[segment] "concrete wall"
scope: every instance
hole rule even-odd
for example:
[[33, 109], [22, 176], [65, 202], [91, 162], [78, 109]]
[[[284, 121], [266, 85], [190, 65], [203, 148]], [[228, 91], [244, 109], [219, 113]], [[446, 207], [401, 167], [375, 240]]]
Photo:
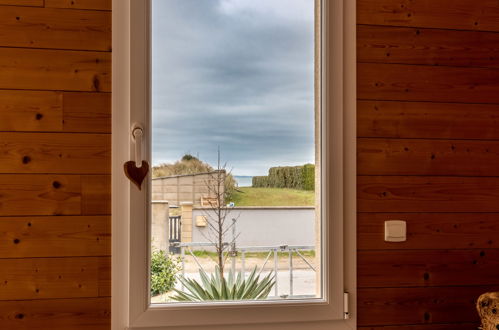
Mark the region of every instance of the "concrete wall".
[[[237, 246], [258, 246], [281, 245], [285, 244], [290, 245], [315, 245], [315, 207], [269, 207], [265, 208], [259, 207], [249, 207], [245, 208], [237, 207], [231, 212], [230, 217], [237, 218], [237, 224], [236, 228], [239, 235], [237, 242]], [[207, 210], [197, 208], [193, 210], [193, 223], [192, 242], [208, 242], [206, 235], [209, 235], [209, 226], [201, 227], [196, 225], [198, 217], [203, 216], [207, 216]], [[231, 233], [229, 233], [226, 241], [231, 240]]]
[[[216, 183], [216, 172], [204, 173], [188, 175], [183, 175], [155, 178], [152, 179], [152, 200], [163, 200], [168, 201], [170, 205], [175, 205], [179, 206], [183, 203], [193, 203], [194, 206], [201, 206], [201, 197], [210, 197], [210, 186], [211, 188], [212, 192]], [[221, 190], [225, 189], [222, 184]]]
[[152, 218], [151, 229], [152, 233], [151, 238], [151, 242], [153, 250], [162, 250], [168, 253], [169, 245], [169, 219], [169, 205], [167, 201], [153, 201], [151, 207], [152, 205]]

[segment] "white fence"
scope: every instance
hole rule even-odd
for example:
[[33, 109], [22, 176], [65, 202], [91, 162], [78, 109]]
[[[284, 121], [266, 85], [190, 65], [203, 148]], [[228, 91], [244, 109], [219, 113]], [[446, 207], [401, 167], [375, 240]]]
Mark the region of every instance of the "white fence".
[[[245, 255], [249, 252], [265, 252], [266, 256], [259, 268], [259, 274], [263, 273], [266, 265], [273, 263], [272, 271], [274, 275], [275, 284], [274, 287], [274, 296], [271, 298], [297, 298], [314, 297], [315, 285], [309, 285], [308, 292], [296, 295], [294, 291], [294, 274], [295, 270], [293, 264], [293, 254], [296, 254], [308, 267], [309, 277], [315, 278], [317, 270], [315, 266], [305, 258], [301, 251], [307, 251], [314, 250], [316, 246], [289, 246], [287, 245], [279, 246], [241, 247], [230, 244], [227, 248], [227, 252], [231, 257], [231, 262], [230, 267], [233, 274], [236, 274], [236, 259], [239, 254], [242, 262], [241, 269], [243, 278], [247, 275], [245, 267]], [[210, 249], [213, 243], [178, 243], [174, 245], [179, 247], [181, 251], [182, 272], [182, 276], [186, 277], [185, 266], [185, 257], [188, 253], [195, 261], [201, 270], [206, 271], [193, 252], [194, 250], [205, 249]], [[283, 294], [280, 290], [280, 282], [283, 278], [283, 273], [287, 270], [280, 270], [279, 263], [279, 252], [283, 252], [288, 254], [288, 266], [287, 271], [289, 284], [287, 293]], [[193, 277], [192, 273], [187, 277]], [[198, 275], [194, 273], [194, 278]], [[184, 287], [182, 284], [182, 291]]]

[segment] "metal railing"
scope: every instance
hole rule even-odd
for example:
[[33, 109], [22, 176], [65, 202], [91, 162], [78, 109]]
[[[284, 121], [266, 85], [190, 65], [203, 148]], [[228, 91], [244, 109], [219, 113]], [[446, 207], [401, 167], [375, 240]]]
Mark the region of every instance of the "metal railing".
[[[246, 257], [246, 253], [251, 252], [268, 252], [261, 267], [259, 274], [263, 271], [269, 260], [273, 255], [273, 269], [275, 276], [275, 280], [274, 291], [275, 297], [288, 298], [298, 297], [298, 295], [294, 295], [294, 279], [293, 270], [294, 272], [293, 257], [294, 253], [303, 260], [308, 267], [316, 273], [316, 268], [308, 261], [300, 251], [307, 251], [314, 250], [315, 246], [286, 245], [270, 246], [250, 246], [236, 247], [236, 244], [224, 243], [227, 248], [226, 252], [231, 259], [231, 269], [235, 274], [236, 268], [236, 259], [239, 254], [241, 255], [241, 271], [244, 277], [246, 271], [245, 267]], [[199, 268], [205, 270], [194, 253], [193, 248], [212, 247], [217, 246], [213, 243], [205, 243], [195, 242], [193, 243], [175, 243], [174, 245], [180, 248], [181, 261], [182, 265], [182, 275], [185, 276], [185, 264], [186, 252], [191, 255]], [[289, 290], [289, 295], [280, 295], [279, 292], [278, 282], [279, 266], [279, 254], [284, 252], [288, 254]]]

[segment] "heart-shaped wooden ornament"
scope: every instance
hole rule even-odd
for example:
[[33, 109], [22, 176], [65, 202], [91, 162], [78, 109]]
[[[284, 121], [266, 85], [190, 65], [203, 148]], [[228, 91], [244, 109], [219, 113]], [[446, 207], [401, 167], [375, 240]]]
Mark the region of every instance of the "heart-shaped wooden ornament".
[[127, 161], [124, 165], [124, 170], [125, 174], [129, 179], [132, 182], [137, 186], [139, 190], [141, 190], [141, 186], [148, 173], [149, 169], [149, 165], [147, 161], [143, 160], [142, 162], [142, 166], [140, 167], [136, 167], [135, 161]]

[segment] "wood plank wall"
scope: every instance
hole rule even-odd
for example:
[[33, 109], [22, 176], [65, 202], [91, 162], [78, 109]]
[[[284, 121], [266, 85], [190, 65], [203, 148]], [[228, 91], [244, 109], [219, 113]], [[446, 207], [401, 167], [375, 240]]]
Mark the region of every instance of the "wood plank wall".
[[110, 328], [110, 227], [111, 87], [111, 0], [0, 0], [0, 329], [102, 330]]
[[[495, 0], [357, 0], [358, 94], [358, 323], [360, 329], [427, 330], [474, 329], [480, 324], [473, 303], [481, 293], [499, 288], [499, 3]], [[408, 240], [403, 243], [384, 243], [383, 222], [390, 219], [407, 220]]]
[[[499, 6], [496, 0], [358, 0], [358, 285], [359, 329], [431, 330], [472, 329], [478, 324], [473, 302], [482, 291], [499, 290], [499, 76]], [[0, 221], [0, 329], [110, 329], [110, 176], [111, 0], [0, 0]], [[408, 221], [409, 239], [406, 243], [390, 244], [383, 242], [383, 222], [389, 219], [402, 219]]]

